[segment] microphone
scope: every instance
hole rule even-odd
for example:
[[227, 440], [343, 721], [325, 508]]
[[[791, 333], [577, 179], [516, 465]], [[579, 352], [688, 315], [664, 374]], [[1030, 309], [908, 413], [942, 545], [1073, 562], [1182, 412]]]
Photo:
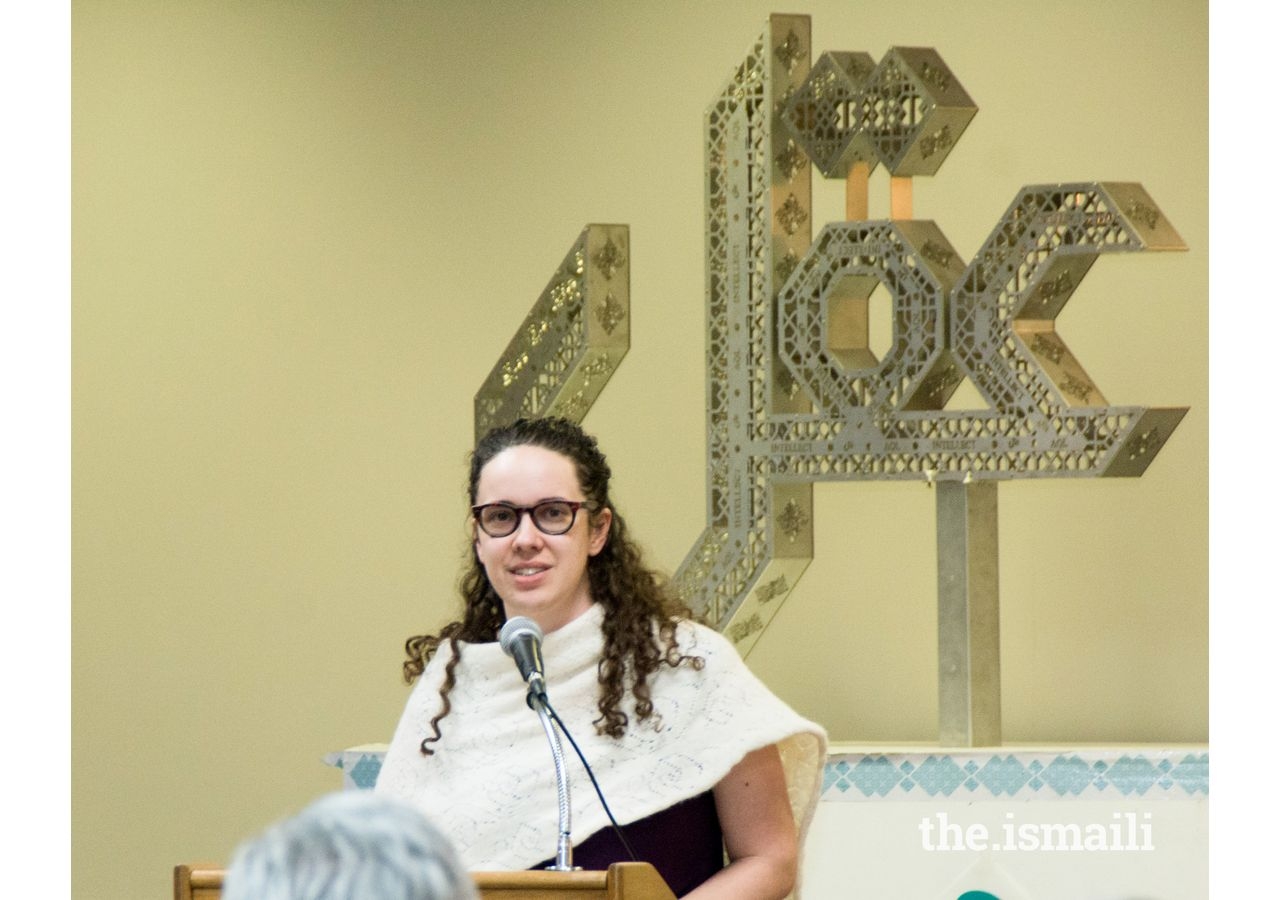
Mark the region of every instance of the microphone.
[[526, 617], [514, 617], [505, 623], [499, 632], [499, 643], [504, 653], [514, 659], [522, 678], [528, 685], [527, 704], [538, 714], [550, 745], [556, 772], [559, 813], [559, 829], [556, 862], [546, 868], [557, 871], [572, 871], [572, 844], [570, 838], [570, 793], [561, 744], [552, 724], [557, 724], [576, 752], [586, 771], [617, 836], [633, 862], [639, 859], [617, 822], [584, 755], [550, 704], [546, 692], [541, 647], [543, 632], [536, 622]]
[[570, 836], [571, 807], [569, 785], [561, 744], [552, 724], [552, 710], [546, 693], [541, 648], [543, 633], [537, 623], [526, 617], [514, 617], [505, 623], [499, 632], [499, 643], [504, 653], [514, 659], [522, 679], [528, 684], [527, 703], [538, 715], [551, 749], [556, 774], [558, 809], [558, 830], [556, 862], [547, 868], [558, 871], [572, 871], [572, 844]]
[[559, 830], [556, 863], [546, 869], [558, 871], [572, 871], [572, 844], [570, 838], [570, 806], [569, 785], [559, 738], [552, 727], [552, 721], [559, 726], [582, 762], [613, 829], [632, 861], [639, 860], [609, 807], [593, 772], [581, 750], [550, 704], [546, 692], [541, 647], [543, 632], [536, 622], [526, 617], [515, 617], [506, 621], [499, 633], [499, 643], [504, 653], [514, 659], [522, 678], [528, 685], [527, 705], [538, 714], [550, 745], [555, 765], [559, 811]]
[[546, 694], [544, 669], [541, 652], [542, 630], [532, 619], [525, 617], [514, 617], [505, 623], [499, 633], [499, 643], [504, 653], [514, 659], [522, 678], [529, 686], [528, 703], [532, 709], [534, 696], [546, 703]]

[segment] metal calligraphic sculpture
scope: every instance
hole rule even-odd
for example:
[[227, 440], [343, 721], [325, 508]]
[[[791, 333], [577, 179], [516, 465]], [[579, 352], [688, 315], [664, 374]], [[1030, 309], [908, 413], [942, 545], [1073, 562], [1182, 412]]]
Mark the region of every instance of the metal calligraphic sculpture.
[[[812, 66], [808, 16], [776, 15], [706, 112], [707, 525], [674, 576], [684, 599], [747, 654], [813, 558], [813, 482], [924, 479], [937, 488], [940, 743], [964, 746], [1000, 743], [997, 484], [1014, 478], [1140, 476], [1187, 410], [1110, 406], [1056, 331], [1055, 320], [1099, 254], [1186, 248], [1140, 184], [1088, 183], [1029, 186], [1019, 191], [972, 261], [964, 263], [935, 223], [910, 216], [910, 178], [935, 173], [978, 110], [956, 78], [931, 48], [894, 48], [877, 64], [865, 53], [827, 52]], [[579, 420], [626, 349], [625, 229], [589, 226], [476, 398], [476, 431], [517, 415], [562, 414]], [[827, 177], [846, 179], [847, 221], [827, 224], [812, 240], [811, 167]], [[869, 299], [880, 288], [891, 297], [892, 342], [878, 355], [868, 339]], [[891, 219], [866, 221], [866, 178], [882, 163], [891, 178]], [[984, 409], [949, 411], [946, 404], [967, 380], [986, 404]], [[617, 337], [598, 319], [611, 307]]]
[[583, 418], [630, 347], [629, 228], [625, 225], [590, 225], [583, 230], [476, 395], [474, 403], [474, 427], [477, 440], [493, 427], [523, 417], [561, 416], [578, 422]]

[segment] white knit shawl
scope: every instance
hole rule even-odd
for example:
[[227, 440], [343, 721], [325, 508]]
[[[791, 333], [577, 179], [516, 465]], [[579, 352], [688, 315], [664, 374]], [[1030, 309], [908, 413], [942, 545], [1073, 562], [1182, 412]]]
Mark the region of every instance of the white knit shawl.
[[[704, 668], [662, 666], [650, 678], [656, 716], [640, 722], [627, 701], [628, 726], [621, 740], [598, 735], [592, 723], [599, 716], [597, 663], [603, 650], [602, 609], [594, 604], [587, 613], [543, 638], [548, 698], [587, 758], [619, 823], [631, 823], [712, 788], [749, 752], [776, 742], [780, 749], [801, 846], [816, 807], [826, 750], [826, 731], [796, 714], [751, 673], [733, 646], [716, 631], [691, 622], [681, 623], [677, 631], [680, 651], [703, 658]], [[444, 642], [412, 692], [389, 748], [375, 788], [411, 801], [452, 837], [467, 868], [474, 871], [525, 869], [557, 854], [558, 806], [552, 754], [536, 713], [525, 704], [526, 692], [515, 666], [496, 643], [461, 644], [450, 713], [440, 723], [442, 739], [431, 745], [435, 755], [424, 757], [419, 748], [440, 705], [438, 692], [450, 651]], [[568, 742], [564, 746], [571, 791], [571, 832], [575, 845], [608, 825], [608, 819]]]

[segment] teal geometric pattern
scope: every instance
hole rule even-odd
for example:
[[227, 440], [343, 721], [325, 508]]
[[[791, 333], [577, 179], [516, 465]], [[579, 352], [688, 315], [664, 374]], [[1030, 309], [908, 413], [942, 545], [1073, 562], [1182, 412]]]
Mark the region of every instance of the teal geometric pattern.
[[[1209, 751], [1165, 750], [1146, 748], [1065, 752], [1044, 751], [920, 753], [834, 753], [826, 762], [820, 800], [827, 802], [853, 802], [892, 799], [922, 800], [931, 798], [1040, 800], [1128, 798], [1159, 799], [1186, 799], [1209, 793]], [[324, 762], [343, 770], [345, 789], [372, 789], [384, 758], [381, 749], [360, 749], [328, 754]]]
[[341, 752], [328, 754], [324, 758], [325, 763], [344, 771], [343, 789], [372, 789], [376, 782], [385, 753], [379, 750], [349, 750]]
[[370, 789], [375, 785], [381, 766], [381, 760], [373, 758], [366, 754], [353, 766], [350, 772], [351, 779], [359, 788]]
[[1095, 799], [1118, 797], [1153, 799], [1182, 799], [1209, 794], [1209, 755], [1207, 751], [1145, 750], [1096, 750], [1065, 753], [1042, 752], [906, 753], [880, 754], [846, 753], [833, 755], [825, 766], [821, 800], [850, 802], [890, 799]]

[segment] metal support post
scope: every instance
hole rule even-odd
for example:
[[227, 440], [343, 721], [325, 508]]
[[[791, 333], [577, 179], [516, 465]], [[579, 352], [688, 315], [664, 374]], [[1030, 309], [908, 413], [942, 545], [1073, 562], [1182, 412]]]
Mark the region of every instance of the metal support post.
[[942, 481], [937, 483], [938, 633], [939, 651], [939, 743], [944, 746], [970, 747], [1000, 745], [1001, 739], [998, 561], [998, 501], [996, 481], [972, 482]]

